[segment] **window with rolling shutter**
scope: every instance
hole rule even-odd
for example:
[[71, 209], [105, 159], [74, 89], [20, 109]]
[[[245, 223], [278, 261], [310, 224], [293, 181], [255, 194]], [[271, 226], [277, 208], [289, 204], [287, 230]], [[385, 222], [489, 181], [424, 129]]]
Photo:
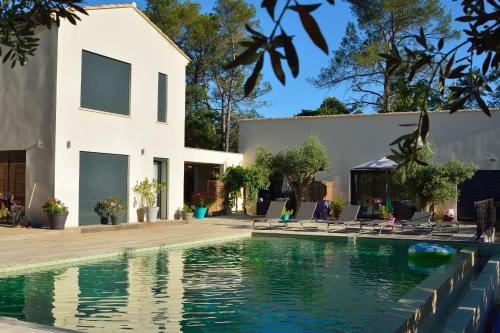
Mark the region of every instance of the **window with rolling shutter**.
[[131, 64], [83, 50], [82, 55], [81, 84], [81, 107], [83, 108], [124, 115], [130, 115], [130, 90]]
[[158, 112], [157, 121], [160, 122], [166, 122], [167, 105], [167, 75], [160, 73], [158, 73]]
[[0, 194], [6, 193], [10, 193], [14, 194], [14, 198], [23, 204], [25, 203], [26, 169], [26, 151], [4, 151], [0, 153]]
[[[85, 152], [80, 152], [80, 167], [79, 190], [79, 225], [87, 225], [100, 223], [99, 218], [94, 209], [98, 201], [114, 196], [118, 197], [126, 206], [128, 202], [128, 179], [129, 157], [125, 155]], [[127, 221], [127, 209], [122, 217], [122, 221]]]

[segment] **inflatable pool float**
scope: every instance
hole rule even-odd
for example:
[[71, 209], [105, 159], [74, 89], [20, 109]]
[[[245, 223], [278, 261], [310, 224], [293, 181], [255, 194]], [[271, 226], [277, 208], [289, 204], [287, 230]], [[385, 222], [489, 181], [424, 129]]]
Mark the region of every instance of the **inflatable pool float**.
[[408, 255], [409, 253], [410, 258], [421, 259], [446, 258], [448, 258], [454, 255], [456, 250], [448, 245], [438, 244], [423, 243], [419, 243], [410, 246], [408, 250]]

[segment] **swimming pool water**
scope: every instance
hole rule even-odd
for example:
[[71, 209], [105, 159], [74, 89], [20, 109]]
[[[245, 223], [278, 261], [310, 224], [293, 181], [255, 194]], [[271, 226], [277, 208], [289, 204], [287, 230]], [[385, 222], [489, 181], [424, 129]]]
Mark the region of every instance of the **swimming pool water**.
[[236, 241], [180, 250], [162, 251], [124, 256], [89, 264], [51, 269], [0, 279], [0, 315], [43, 324], [90, 332], [111, 332], [132, 330], [138, 332], [298, 332], [312, 331], [353, 332], [361, 330], [426, 277], [430, 273], [412, 269], [407, 253], [410, 242], [373, 239], [328, 238], [274, 237], [254, 237]]

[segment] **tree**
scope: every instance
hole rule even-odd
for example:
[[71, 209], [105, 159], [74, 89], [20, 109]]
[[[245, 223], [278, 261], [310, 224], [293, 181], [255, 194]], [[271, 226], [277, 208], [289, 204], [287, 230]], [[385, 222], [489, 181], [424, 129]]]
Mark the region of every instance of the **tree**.
[[316, 136], [310, 136], [299, 146], [281, 151], [274, 155], [268, 150], [264, 148], [259, 148], [257, 152], [255, 165], [261, 168], [265, 168], [270, 172], [275, 172], [281, 174], [288, 182], [293, 191], [297, 206], [299, 208], [301, 201], [309, 201], [309, 186], [314, 180], [316, 173], [320, 171], [328, 171], [330, 164], [326, 148], [320, 142]]
[[461, 161], [454, 159], [442, 164], [431, 164], [432, 154], [431, 149], [426, 149], [420, 152], [419, 159], [426, 162], [426, 164], [415, 165], [406, 169], [395, 169], [392, 174], [393, 182], [401, 188], [402, 194], [415, 201], [417, 208], [428, 211], [431, 204], [433, 205], [442, 204], [451, 199], [458, 198], [458, 185], [473, 177], [477, 169], [476, 165], [470, 164], [466, 164]]
[[[455, 22], [468, 24], [462, 30], [466, 38], [446, 51], [444, 38], [440, 38], [436, 43], [427, 39], [423, 26], [415, 36], [409, 35], [407, 39], [413, 39], [416, 43], [414, 49], [404, 48], [403, 55], [396, 46], [387, 53], [382, 53], [378, 55], [386, 60], [386, 68], [389, 74], [401, 70], [408, 75], [408, 82], [412, 82], [414, 78], [424, 71], [428, 71], [427, 84], [420, 101], [420, 117], [413, 131], [398, 138], [390, 145], [393, 146], [391, 158], [400, 162], [400, 167], [409, 167], [418, 162], [419, 151], [424, 149], [430, 125], [428, 114], [428, 105], [434, 79], [438, 76], [439, 92], [443, 97], [446, 83], [467, 75], [463, 70], [473, 68], [473, 56], [485, 55], [481, 69], [482, 77], [477, 80], [488, 92], [493, 92], [483, 77], [498, 69], [500, 58], [497, 53], [500, 36], [500, 7], [496, 0], [470, 0], [462, 0], [461, 5], [464, 15], [455, 18]], [[230, 67], [255, 64], [252, 75], [247, 78], [245, 93], [250, 94], [263, 67], [265, 53], [269, 54], [276, 77], [284, 84], [285, 78], [281, 62], [286, 60], [293, 76], [297, 77], [299, 70], [299, 58], [291, 36], [287, 35], [285, 31], [286, 26], [282, 21], [286, 11], [295, 11], [299, 16], [306, 31], [313, 42], [328, 55], [328, 46], [317, 23], [311, 13], [321, 7], [321, 3], [310, 5], [299, 5], [296, 0], [294, 5], [290, 6], [291, 0], [261, 0], [261, 7], [265, 8], [275, 24], [269, 35], [249, 29], [253, 39], [244, 43], [246, 49], [232, 62], [226, 66]], [[490, 116], [489, 108], [480, 95], [471, 91], [468, 86], [452, 85], [448, 88], [451, 92], [447, 98], [451, 114], [464, 106], [466, 102], [474, 99], [486, 115]], [[457, 59], [456, 55], [460, 49], [464, 49], [471, 56]], [[280, 15], [275, 16], [275, 8], [279, 3], [283, 5]], [[325, 0], [330, 4], [334, 5], [334, 0]], [[462, 64], [467, 59], [469, 64]], [[401, 9], [407, 4], [403, 3]]]
[[229, 167], [221, 178], [225, 185], [225, 189], [227, 194], [227, 200], [230, 207], [234, 206], [237, 200], [241, 195], [241, 189], [243, 189], [243, 205], [244, 213], [247, 214], [247, 206], [251, 204], [256, 200], [259, 190], [267, 190], [270, 184], [268, 171], [264, 168], [253, 166], [245, 167], [239, 166]]
[[3, 57], [3, 63], [9, 61], [13, 68], [18, 62], [22, 67], [27, 61], [29, 56], [33, 56], [38, 46], [39, 39], [35, 33], [35, 28], [41, 25], [50, 29], [53, 25], [59, 26], [62, 19], [66, 19], [72, 24], [76, 24], [79, 19], [78, 13], [87, 15], [86, 11], [80, 6], [83, 0], [54, 0], [38, 1], [16, 0], [5, 0], [0, 3], [0, 56]]
[[240, 42], [248, 37], [248, 33], [245, 29], [245, 22], [249, 21], [252, 26], [257, 27], [258, 23], [254, 20], [255, 12], [253, 7], [248, 5], [242, 0], [218, 0], [210, 13], [202, 14], [199, 4], [190, 1], [168, 0], [149, 0], [146, 11], [147, 15], [191, 57], [192, 61], [188, 66], [186, 76], [186, 145], [192, 147], [238, 151], [238, 119], [260, 116], [254, 110], [265, 103], [259, 98], [270, 90], [270, 84], [260, 82], [256, 84], [256, 90], [247, 97], [244, 93], [244, 82], [249, 70], [243, 66], [227, 69], [223, 65], [232, 60], [242, 49]]
[[347, 106], [335, 97], [327, 97], [317, 109], [313, 110], [303, 110], [299, 113], [294, 116], [309, 116], [330, 115], [353, 114], [359, 113], [356, 105], [349, 107]]
[[356, 102], [369, 106], [380, 112], [394, 112], [394, 101], [399, 92], [402, 87], [405, 91], [413, 87], [398, 85], [397, 76], [402, 76], [401, 72], [391, 72], [386, 59], [378, 54], [390, 52], [394, 48], [400, 50], [413, 47], [414, 41], [411, 37], [418, 34], [420, 27], [425, 27], [424, 34], [429, 38], [451, 37], [454, 33], [450, 29], [451, 17], [446, 14], [442, 5], [439, 0], [379, 0], [375, 1], [349, 0], [351, 10], [357, 21], [357, 27], [353, 23], [349, 23], [339, 48], [335, 51], [327, 67], [323, 68], [317, 78], [311, 81], [319, 88], [333, 88], [343, 83], [349, 84], [352, 91], [361, 95]]

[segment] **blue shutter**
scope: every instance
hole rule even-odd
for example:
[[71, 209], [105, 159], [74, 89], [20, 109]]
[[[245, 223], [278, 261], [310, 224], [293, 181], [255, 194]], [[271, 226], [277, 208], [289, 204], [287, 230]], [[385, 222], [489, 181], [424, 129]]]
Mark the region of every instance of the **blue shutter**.
[[[79, 225], [99, 224], [100, 220], [94, 209], [98, 201], [108, 198], [114, 195], [121, 199], [126, 206], [128, 203], [128, 156], [124, 155], [109, 154], [85, 152], [80, 152], [80, 168], [79, 191]], [[127, 216], [126, 211], [121, 220], [127, 221]]]
[[158, 111], [157, 118], [158, 122], [166, 122], [167, 102], [167, 77], [165, 74], [159, 73], [158, 76]]
[[124, 115], [130, 115], [129, 105], [130, 103], [130, 87], [131, 65], [127, 63], [106, 57], [83, 50], [82, 55], [81, 92], [81, 107], [95, 110]]

